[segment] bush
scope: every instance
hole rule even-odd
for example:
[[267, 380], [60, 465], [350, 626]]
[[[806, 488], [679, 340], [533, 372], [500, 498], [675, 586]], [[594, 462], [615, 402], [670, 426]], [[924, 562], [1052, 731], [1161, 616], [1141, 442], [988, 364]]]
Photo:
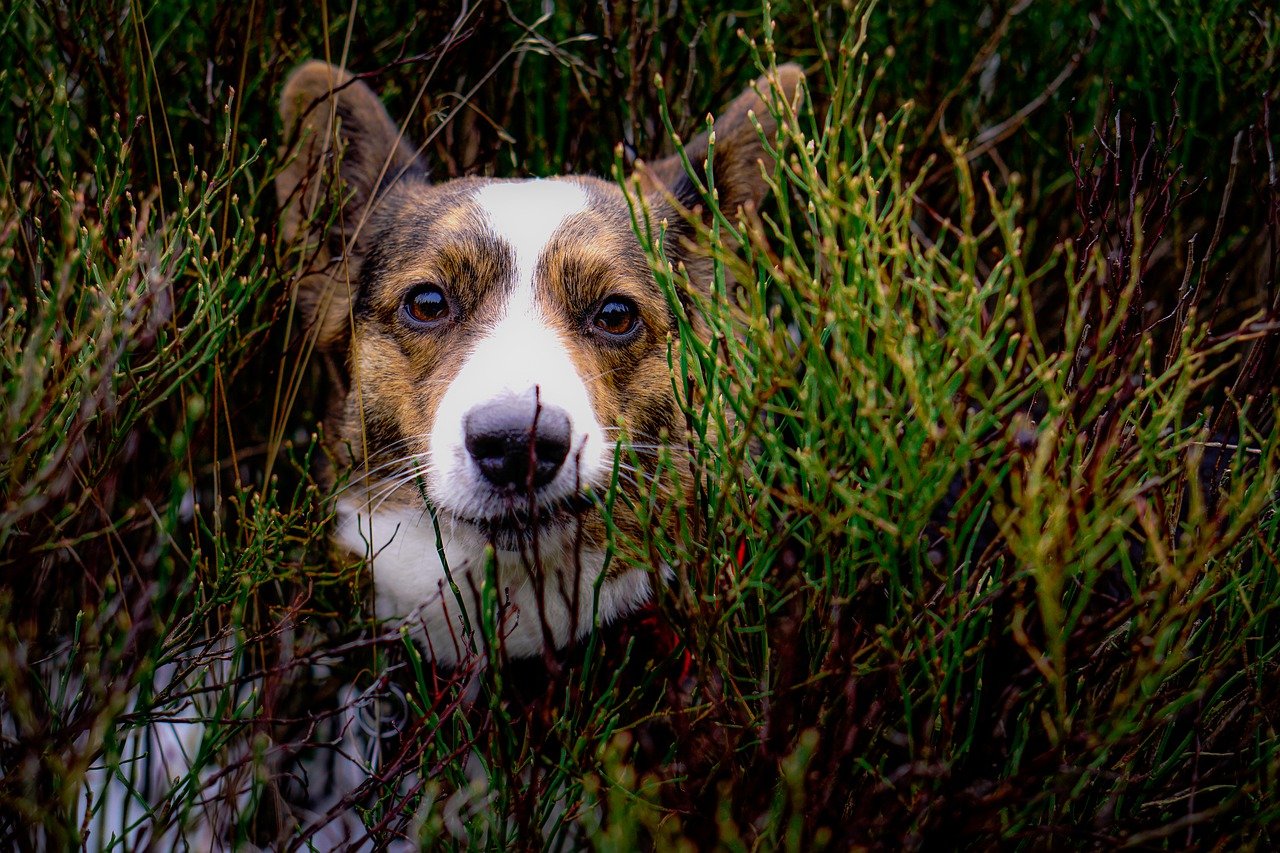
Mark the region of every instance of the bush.
[[[17, 846], [121, 845], [332, 847], [360, 837], [468, 847], [1226, 846], [1275, 843], [1280, 742], [1276, 738], [1280, 432], [1276, 427], [1280, 189], [1275, 176], [1276, 11], [1241, 3], [1182, 7], [1113, 2], [1088, 12], [1047, 4], [771, 8], [735, 13], [714, 4], [603, 4], [581, 13], [526, 2], [451, 9], [224, 6], [202, 0], [142, 7], [114, 2], [20, 7], [3, 19], [4, 193], [0, 198], [0, 379], [6, 392], [0, 430], [0, 839]], [[309, 55], [330, 55], [368, 73], [429, 146], [437, 176], [614, 171], [692, 131], [760, 68], [793, 58], [809, 69], [805, 103], [782, 117], [772, 204], [745, 222], [717, 213], [703, 229], [719, 285], [700, 308], [714, 334], [700, 340], [681, 306], [688, 280], [661, 259], [664, 230], [635, 200], [635, 230], [682, 325], [671, 361], [696, 465], [683, 479], [661, 444], [630, 447], [667, 463], [638, 512], [650, 520], [641, 539], [617, 534], [613, 560], [675, 568], [652, 610], [553, 658], [459, 673], [437, 672], [399, 632], [366, 619], [366, 573], [329, 556], [330, 494], [313, 480], [324, 394], [289, 293], [297, 259], [276, 238], [276, 100], [284, 74]], [[683, 518], [663, 496], [691, 481], [701, 514]], [[157, 762], [159, 731], [186, 751]]]

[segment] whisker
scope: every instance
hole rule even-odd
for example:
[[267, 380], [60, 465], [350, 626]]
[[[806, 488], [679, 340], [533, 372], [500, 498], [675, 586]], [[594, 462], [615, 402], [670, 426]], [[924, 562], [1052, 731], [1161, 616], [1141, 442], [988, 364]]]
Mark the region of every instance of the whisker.
[[388, 468], [428, 456], [428, 452], [423, 452], [395, 458], [379, 464], [367, 469], [360, 470], [359, 475], [348, 483], [348, 487], [353, 486], [364, 480], [372, 478], [376, 474]]
[[413, 475], [405, 478], [386, 490], [379, 499], [376, 505], [372, 506], [369, 510], [371, 514], [378, 512], [387, 501], [391, 499], [394, 494], [417, 479], [420, 475], [416, 473]]
[[420, 478], [425, 478], [429, 472], [429, 466], [418, 466], [396, 478], [392, 478], [381, 483], [380, 488], [370, 491], [366, 504], [369, 508], [370, 513], [376, 512], [399, 490]]

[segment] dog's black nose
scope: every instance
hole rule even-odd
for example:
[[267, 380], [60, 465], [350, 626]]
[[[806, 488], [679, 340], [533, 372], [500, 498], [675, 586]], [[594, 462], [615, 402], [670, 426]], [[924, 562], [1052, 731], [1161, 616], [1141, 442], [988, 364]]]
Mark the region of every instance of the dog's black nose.
[[465, 416], [463, 425], [466, 448], [487, 480], [499, 487], [527, 488], [531, 480], [534, 488], [539, 488], [549, 483], [561, 468], [569, 452], [571, 441], [571, 420], [561, 408], [539, 404], [531, 393], [528, 397], [517, 397], [483, 404], [474, 408]]

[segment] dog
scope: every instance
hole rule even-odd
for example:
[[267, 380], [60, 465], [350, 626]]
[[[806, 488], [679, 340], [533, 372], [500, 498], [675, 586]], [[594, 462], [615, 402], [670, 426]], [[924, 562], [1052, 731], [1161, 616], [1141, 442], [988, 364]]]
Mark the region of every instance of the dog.
[[[533, 656], [564, 645], [648, 602], [654, 591], [655, 570], [610, 563], [609, 530], [640, 533], [636, 505], [657, 465], [659, 448], [682, 454], [684, 421], [668, 361], [677, 319], [635, 235], [629, 198], [615, 182], [585, 175], [524, 179], [460, 178], [433, 184], [425, 164], [370, 86], [347, 71], [317, 60], [294, 70], [283, 90], [280, 113], [294, 153], [276, 180], [284, 239], [303, 243], [307, 267], [295, 285], [309, 343], [324, 359], [332, 394], [325, 421], [329, 484], [339, 484], [333, 542], [338, 552], [367, 561], [372, 571], [376, 616], [409, 624], [419, 645], [439, 666], [450, 668], [478, 655]], [[750, 85], [685, 152], [695, 174], [688, 174], [679, 155], [636, 168], [633, 179], [652, 221], [669, 223], [663, 249], [673, 267], [686, 266], [694, 287], [709, 288], [710, 264], [695, 242], [703, 184], [712, 179], [720, 208], [731, 220], [761, 203], [768, 189], [763, 175], [779, 125], [774, 111], [793, 104], [803, 76], [797, 65], [784, 65]], [[607, 519], [602, 499], [612, 486], [631, 499], [614, 501]]]

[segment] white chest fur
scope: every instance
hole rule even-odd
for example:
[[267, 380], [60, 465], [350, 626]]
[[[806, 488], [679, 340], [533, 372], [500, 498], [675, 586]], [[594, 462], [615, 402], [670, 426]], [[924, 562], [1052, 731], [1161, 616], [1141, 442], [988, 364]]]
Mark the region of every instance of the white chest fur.
[[[548, 637], [559, 648], [600, 625], [633, 611], [651, 597], [650, 573], [635, 568], [601, 582], [606, 556], [599, 550], [576, 548], [574, 542], [551, 541], [540, 543], [537, 567], [531, 555], [499, 550], [495, 553], [496, 571], [491, 573], [486, 563], [486, 539], [473, 528], [441, 516], [439, 537], [428, 511], [382, 508], [370, 512], [349, 499], [339, 501], [339, 521], [334, 535], [337, 542], [352, 553], [366, 556], [373, 573], [377, 617], [405, 621], [423, 650], [444, 666], [453, 666], [473, 652], [487, 653], [478, 625], [483, 600], [497, 601], [494, 614], [504, 653], [517, 658], [541, 653]], [[496, 579], [496, 596], [485, 599], [485, 586]]]

